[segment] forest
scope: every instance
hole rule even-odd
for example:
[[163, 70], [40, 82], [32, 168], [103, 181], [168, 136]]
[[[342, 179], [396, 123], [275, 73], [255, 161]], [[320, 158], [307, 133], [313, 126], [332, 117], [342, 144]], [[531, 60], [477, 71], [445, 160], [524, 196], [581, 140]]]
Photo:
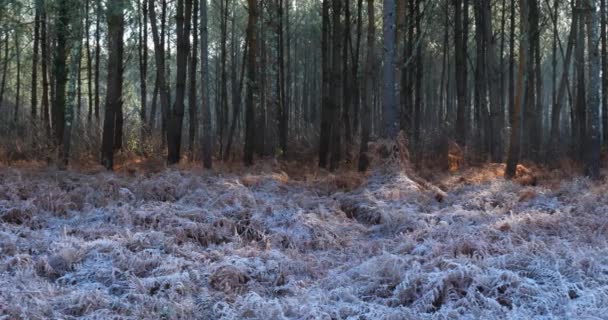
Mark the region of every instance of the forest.
[[572, 319], [606, 319], [608, 308], [608, 23], [607, 0], [0, 0], [0, 319]]

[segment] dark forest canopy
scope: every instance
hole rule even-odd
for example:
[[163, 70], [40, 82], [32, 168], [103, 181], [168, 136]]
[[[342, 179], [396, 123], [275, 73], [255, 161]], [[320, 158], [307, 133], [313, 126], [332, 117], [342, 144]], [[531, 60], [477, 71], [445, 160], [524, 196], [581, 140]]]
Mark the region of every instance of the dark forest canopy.
[[319, 166], [335, 169], [347, 162], [356, 162], [363, 171], [369, 162], [367, 142], [383, 138], [395, 141], [402, 131], [412, 157], [418, 164], [430, 159], [445, 168], [452, 162], [508, 162], [506, 175], [512, 176], [519, 161], [552, 164], [565, 157], [585, 164], [585, 175], [599, 177], [601, 145], [608, 142], [608, 92], [605, 0], [322, 0], [83, 0], [0, 0], [0, 125], [3, 151], [10, 156], [20, 153], [29, 158], [56, 158], [63, 166], [76, 157], [93, 157], [111, 170], [117, 151], [146, 156], [164, 155], [170, 165], [183, 159], [202, 160], [208, 169], [214, 161], [243, 159], [247, 165], [263, 155], [292, 159], [316, 153]]

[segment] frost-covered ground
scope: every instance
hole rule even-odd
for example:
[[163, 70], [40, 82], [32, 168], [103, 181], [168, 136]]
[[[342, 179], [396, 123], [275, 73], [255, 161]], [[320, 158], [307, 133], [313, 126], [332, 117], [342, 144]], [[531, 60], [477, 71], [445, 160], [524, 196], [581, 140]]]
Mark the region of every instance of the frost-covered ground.
[[404, 174], [376, 172], [367, 177], [301, 173], [290, 176], [270, 166], [222, 173], [171, 169], [155, 174], [76, 173], [37, 169], [0, 168], [0, 319], [324, 319], [608, 319], [608, 184], [593, 184], [581, 178], [528, 188], [500, 179], [472, 179], [473, 173], [446, 178], [441, 183], [449, 195], [440, 203], [432, 192], [421, 188]]

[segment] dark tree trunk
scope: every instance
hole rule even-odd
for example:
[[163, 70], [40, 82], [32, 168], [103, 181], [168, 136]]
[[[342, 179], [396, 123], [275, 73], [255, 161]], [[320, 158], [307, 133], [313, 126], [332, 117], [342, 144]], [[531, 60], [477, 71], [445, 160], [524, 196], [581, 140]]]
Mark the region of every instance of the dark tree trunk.
[[139, 58], [140, 92], [140, 101], [141, 105], [139, 114], [142, 128], [142, 139], [144, 139], [147, 130], [145, 129], [146, 125], [147, 107], [147, 71], [148, 51], [147, 47], [148, 31], [147, 25], [148, 7], [146, 0], [138, 0], [138, 12], [141, 12], [141, 16], [138, 15], [138, 20], [139, 28], [138, 32], [139, 36], [139, 43], [138, 54]]
[[101, 164], [109, 170], [112, 170], [114, 161], [113, 158], [115, 148], [117, 131], [116, 133], [118, 118], [123, 115], [118, 111], [122, 109], [123, 71], [123, 57], [124, 45], [123, 41], [124, 25], [124, 0], [110, 0], [108, 4], [107, 18], [108, 30], [108, 60], [107, 89], [101, 155]]
[[257, 33], [256, 28], [258, 14], [257, 9], [257, 0], [247, 0], [248, 6], [247, 43], [248, 47], [247, 64], [247, 83], [246, 106], [245, 140], [244, 153], [244, 161], [246, 165], [252, 165], [253, 163], [255, 136], [255, 97], [257, 89], [256, 74]]
[[176, 88], [175, 101], [168, 120], [167, 133], [168, 156], [167, 160], [168, 164], [177, 164], [180, 160], [181, 144], [184, 110], [185, 106], [184, 101], [185, 100], [188, 56], [190, 49], [190, 40], [189, 42], [192, 10], [192, 0], [177, 0], [176, 26], [177, 44], [177, 57]]
[[[189, 76], [190, 78], [188, 103], [189, 105], [189, 151], [191, 159], [194, 159], [194, 146], [196, 135], [198, 122], [197, 101], [197, 85], [196, 81], [197, 73], [196, 73], [198, 58], [198, 5], [198, 0], [194, 0], [193, 3], [192, 26], [192, 38], [193, 40], [190, 55]], [[207, 0], [200, 0], [205, 1]]]
[[14, 32], [15, 49], [16, 55], [16, 65], [17, 63], [16, 70], [17, 73], [16, 78], [16, 86], [14, 112], [14, 122], [16, 126], [19, 118], [21, 91], [21, 50], [19, 41], [18, 32]]
[[589, 47], [588, 51], [589, 59], [589, 82], [588, 99], [589, 103], [588, 114], [589, 123], [588, 144], [588, 153], [586, 159], [586, 175], [595, 180], [600, 179], [601, 127], [600, 114], [601, 105], [600, 96], [600, 75], [601, 61], [599, 53], [598, 44], [600, 40], [599, 27], [600, 24], [596, 6], [597, 0], [588, 0], [589, 11], [588, 16], [588, 35]]
[[90, 125], [93, 115], [94, 94], [93, 89], [93, 62], [92, 51], [90, 41], [90, 16], [89, 18], [90, 10], [90, 4], [91, 0], [85, 0], [85, 47], [87, 58], [87, 87], [88, 99], [87, 103], [88, 107], [87, 120]]
[[67, 61], [68, 35], [69, 31], [70, 7], [66, 0], [62, 0], [58, 5], [58, 10], [55, 24], [56, 38], [56, 42], [53, 69], [55, 93], [52, 112], [53, 118], [53, 126], [55, 143], [58, 147], [62, 142], [64, 133], [65, 115], [66, 95], [66, 86], [68, 78], [68, 74], [66, 62]]
[[395, 4], [394, 0], [384, 0], [383, 17], [383, 36], [384, 42], [383, 65], [383, 98], [382, 102], [383, 106], [383, 127], [384, 125], [383, 135], [385, 138], [394, 139], [397, 137], [399, 129], [398, 111], [396, 103], [395, 80]]
[[358, 167], [360, 171], [364, 171], [369, 167], [368, 144], [370, 136], [371, 122], [371, 109], [373, 101], [373, 91], [374, 70], [375, 48], [374, 44], [375, 38], [374, 0], [367, 0], [368, 20], [366, 64], [365, 65], [365, 86], [363, 92], [363, 104], [361, 122], [362, 131], [361, 136], [360, 154]]
[[95, 118], [99, 123], [100, 117], [100, 69], [101, 63], [100, 59], [101, 55], [101, 27], [102, 11], [102, 7], [101, 0], [96, 0], [96, 20], [95, 43], [95, 105], [94, 112]]
[[9, 52], [9, 32], [5, 30], [4, 49], [4, 55], [2, 73], [2, 80], [0, 86], [0, 106], [2, 106], [4, 102], [4, 97], [6, 85], [6, 77], [8, 72]]
[[323, 168], [327, 166], [329, 152], [330, 138], [332, 123], [330, 118], [331, 114], [329, 83], [330, 83], [330, 52], [329, 45], [330, 31], [329, 8], [329, 0], [323, 0], [322, 5], [322, 72], [322, 82], [321, 86], [322, 96], [322, 105], [319, 147], [319, 167]]
[[51, 134], [51, 124], [49, 116], [50, 109], [49, 92], [48, 67], [48, 48], [47, 29], [46, 10], [43, 4], [41, 7], [41, 28], [40, 32], [41, 40], [41, 64], [42, 86], [42, 118], [44, 122], [45, 131], [48, 138]]
[[[164, 142], [165, 126], [165, 118], [166, 112], [169, 108], [169, 101], [168, 90], [165, 73], [166, 72], [165, 59], [164, 35], [164, 31], [159, 32], [158, 22], [154, 5], [155, 1], [153, 0], [148, 0], [148, 10], [154, 45], [154, 49], [156, 68], [156, 80], [159, 93], [161, 108], [162, 132], [161, 136]], [[165, 24], [161, 22], [161, 24]]]
[[455, 10], [455, 32], [454, 36], [455, 42], [455, 56], [457, 103], [457, 115], [455, 127], [456, 138], [456, 142], [462, 146], [466, 145], [467, 127], [466, 115], [467, 101], [467, 64], [466, 60], [467, 54], [468, 28], [465, 26], [468, 25], [468, 13], [468, 0], [454, 0]]
[[[526, 55], [529, 51], [529, 35], [528, 8], [526, 4], [526, 0], [519, 0], [520, 8], [520, 28], [522, 37], [520, 41], [518, 74], [517, 81], [517, 90], [514, 103], [513, 111], [511, 117], [511, 130], [510, 145], [506, 169], [505, 173], [505, 177], [510, 179], [515, 177], [517, 166], [519, 159], [521, 135], [520, 124], [520, 115], [522, 107], [522, 103], [526, 101], [525, 95], [527, 82], [526, 63]], [[515, 0], [512, 0], [512, 5], [514, 5]], [[512, 16], [512, 21], [514, 20]]]
[[34, 32], [34, 40], [32, 58], [31, 91], [31, 119], [34, 120], [37, 118], [38, 110], [38, 95], [37, 91], [38, 85], [38, 67], [39, 55], [40, 33], [40, 8], [42, 4], [40, 0], [37, 0], [35, 4]]
[[201, 90], [202, 112], [202, 127], [203, 133], [202, 150], [204, 167], [211, 170], [212, 164], [212, 140], [211, 115], [210, 94], [209, 90], [210, 86], [209, 71], [208, 42], [208, 28], [207, 5], [207, 1], [201, 0], [200, 7], [200, 18], [201, 22], [200, 26], [201, 48]]

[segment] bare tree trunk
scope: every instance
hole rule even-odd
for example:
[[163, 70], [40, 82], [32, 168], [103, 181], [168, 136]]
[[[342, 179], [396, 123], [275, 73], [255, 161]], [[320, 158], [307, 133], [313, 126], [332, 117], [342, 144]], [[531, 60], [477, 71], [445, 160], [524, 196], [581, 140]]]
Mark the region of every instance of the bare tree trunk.
[[211, 111], [209, 88], [209, 68], [208, 45], [208, 29], [207, 6], [207, 0], [201, 0], [200, 5], [200, 16], [201, 58], [201, 90], [202, 112], [202, 125], [203, 135], [202, 148], [204, 168], [211, 169], [212, 165], [212, 144]]
[[331, 116], [331, 105], [329, 88], [330, 78], [330, 52], [329, 45], [330, 31], [329, 8], [329, 0], [323, 0], [322, 5], [322, 71], [322, 82], [321, 86], [322, 96], [322, 103], [321, 122], [319, 146], [319, 167], [323, 168], [327, 166], [329, 150], [329, 146], [332, 123], [330, 118]]
[[[506, 169], [505, 173], [505, 177], [510, 179], [515, 177], [517, 166], [519, 159], [521, 135], [520, 124], [520, 120], [522, 104], [525, 100], [525, 86], [527, 85], [526, 60], [526, 55], [529, 51], [529, 35], [528, 8], [526, 4], [526, 0], [519, 0], [520, 8], [520, 24], [521, 36], [519, 54], [519, 62], [517, 84], [517, 92], [515, 96], [513, 111], [511, 118], [511, 130], [510, 145]], [[514, 0], [511, 2], [514, 4]]]
[[[165, 71], [166, 73], [165, 58], [165, 49], [163, 40], [164, 36], [163, 32], [159, 33], [156, 12], [154, 5], [154, 0], [148, 0], [148, 9], [155, 51], [156, 75], [156, 80], [160, 98], [161, 110], [162, 115], [160, 119], [165, 119], [165, 113], [169, 108], [169, 103], [168, 88], [166, 82]], [[161, 125], [163, 127], [162, 134], [165, 135], [165, 120]]]
[[70, 77], [67, 95], [67, 101], [65, 115], [65, 128], [63, 134], [63, 145], [61, 157], [63, 169], [68, 166], [71, 147], [71, 134], [74, 122], [74, 108], [77, 104], [79, 99], [77, 89], [77, 84], [79, 81], [82, 46], [82, 38], [81, 29], [82, 19], [80, 9], [75, 18], [71, 18], [73, 22], [70, 34], [72, 43], [71, 46], [71, 53], [69, 71]]
[[[578, 32], [578, 26], [579, 14], [575, 12], [572, 13], [573, 18], [567, 46], [566, 55], [564, 59], [561, 78], [559, 83], [559, 87], [557, 90], [557, 94], [555, 99], [551, 116], [551, 122], [550, 135], [547, 156], [547, 161], [556, 161], [558, 157], [560, 149], [560, 144], [559, 140], [560, 132], [560, 118], [562, 106], [562, 102], [566, 93], [571, 60], [572, 55]], [[556, 21], [553, 22], [557, 25]]]
[[454, 0], [455, 10], [455, 33], [454, 37], [455, 41], [455, 56], [457, 103], [457, 115], [455, 128], [456, 138], [456, 142], [462, 146], [466, 145], [467, 127], [466, 127], [467, 89], [467, 61], [466, 63], [468, 37], [466, 28], [468, 16], [468, 0]]
[[5, 30], [4, 49], [4, 55], [2, 73], [2, 80], [0, 86], [0, 106], [2, 106], [4, 102], [4, 97], [6, 85], [6, 77], [8, 72], [9, 52], [9, 32]]
[[258, 14], [257, 4], [257, 0], [248, 0], [248, 13], [247, 36], [248, 53], [247, 58], [247, 84], [246, 107], [245, 139], [244, 154], [244, 161], [246, 165], [252, 165], [253, 163], [255, 136], [255, 98], [257, 89], [256, 70], [257, 35], [256, 27]]
[[168, 164], [175, 164], [180, 161], [183, 120], [185, 105], [184, 103], [186, 91], [187, 68], [188, 62], [188, 55], [190, 51], [190, 35], [192, 8], [192, 4], [193, 0], [177, 0], [177, 6], [176, 23], [177, 49], [176, 60], [177, 64], [176, 79], [176, 88], [175, 101], [168, 120], [167, 133], [168, 155]]
[[90, 10], [90, 4], [91, 0], [85, 0], [85, 47], [87, 59], [87, 89], [88, 99], [87, 103], [88, 107], [87, 119], [89, 126], [92, 119], [93, 113], [93, 106], [94, 100], [93, 93], [93, 62], [91, 46], [90, 41], [90, 16], [89, 18]]
[[138, 22], [139, 26], [138, 35], [139, 49], [138, 47], [139, 64], [140, 86], [140, 101], [141, 105], [139, 114], [142, 128], [141, 127], [142, 140], [145, 139], [146, 132], [147, 96], [147, 69], [148, 51], [147, 47], [148, 31], [147, 25], [148, 7], [146, 0], [138, 0], [138, 14], [140, 11], [142, 16], [138, 15]]
[[124, 18], [124, 0], [111, 0], [108, 4], [107, 18], [108, 28], [108, 63], [107, 88], [105, 112], [103, 130], [103, 135], [101, 155], [101, 164], [109, 170], [112, 170], [114, 162], [113, 158], [116, 142], [117, 117], [123, 116], [118, 112], [122, 107], [123, 71], [123, 52], [124, 50], [123, 37], [125, 23]]
[[42, 118], [44, 122], [45, 131], [48, 138], [51, 134], [51, 125], [49, 117], [50, 106], [49, 97], [48, 63], [48, 50], [47, 27], [46, 10], [43, 3], [41, 6], [41, 29], [40, 33], [41, 37], [41, 62], [42, 84]]
[[66, 0], [62, 0], [58, 5], [58, 10], [55, 23], [56, 39], [57, 43], [55, 49], [53, 67], [55, 94], [53, 105], [53, 127], [56, 147], [62, 144], [64, 133], [66, 96], [66, 86], [68, 78], [68, 72], [66, 64], [67, 58], [69, 23], [70, 15], [68, 4]]
[[[190, 78], [188, 104], [189, 102], [189, 151], [191, 159], [194, 159], [194, 147], [197, 129], [198, 120], [197, 103], [196, 101], [197, 97], [196, 85], [197, 87], [196, 79], [197, 75], [196, 71], [198, 59], [198, 13], [198, 0], [194, 0], [193, 3], [192, 26], [192, 46], [190, 54], [189, 76]], [[207, 0], [200, 0], [205, 1]]]
[[15, 94], [16, 94], [15, 100], [14, 111], [14, 122], [16, 126], [19, 118], [21, 91], [21, 50], [19, 40], [19, 32], [15, 31], [14, 34], [15, 47], [16, 57], [17, 70], [16, 81], [16, 90]]
[[383, 121], [384, 129], [383, 136], [390, 139], [396, 139], [399, 130], [398, 119], [398, 112], [396, 103], [395, 80], [395, 4], [394, 0], [384, 0], [383, 15], [383, 27], [384, 55], [383, 80]]
[[95, 118], [99, 124], [100, 116], [100, 63], [101, 47], [100, 43], [101, 37], [101, 25], [102, 9], [101, 0], [96, 0], [96, 17], [95, 46], [95, 105], [94, 112]]
[[588, 97], [589, 101], [588, 116], [589, 122], [588, 149], [588, 154], [586, 158], [586, 174], [595, 180], [600, 180], [600, 175], [601, 127], [600, 112], [601, 107], [600, 94], [600, 75], [601, 61], [598, 48], [598, 44], [600, 40], [600, 36], [598, 31], [600, 22], [597, 11], [597, 0], [588, 0], [589, 11], [588, 16], [588, 33], [589, 47], [588, 51], [589, 59], [589, 84]]
[[38, 80], [37, 76], [39, 56], [40, 32], [40, 10], [41, 2], [40, 0], [36, 0], [35, 5], [34, 32], [34, 40], [32, 58], [31, 91], [31, 120], [33, 121], [37, 118], [38, 98], [37, 90], [38, 86]]
[[375, 39], [375, 29], [374, 6], [374, 0], [367, 0], [368, 23], [367, 40], [367, 53], [365, 68], [365, 87], [363, 93], [363, 103], [361, 124], [362, 128], [360, 151], [359, 163], [358, 167], [360, 171], [364, 171], [369, 167], [368, 144], [370, 135], [371, 115], [371, 109], [373, 102], [373, 91], [375, 49], [374, 43]]

